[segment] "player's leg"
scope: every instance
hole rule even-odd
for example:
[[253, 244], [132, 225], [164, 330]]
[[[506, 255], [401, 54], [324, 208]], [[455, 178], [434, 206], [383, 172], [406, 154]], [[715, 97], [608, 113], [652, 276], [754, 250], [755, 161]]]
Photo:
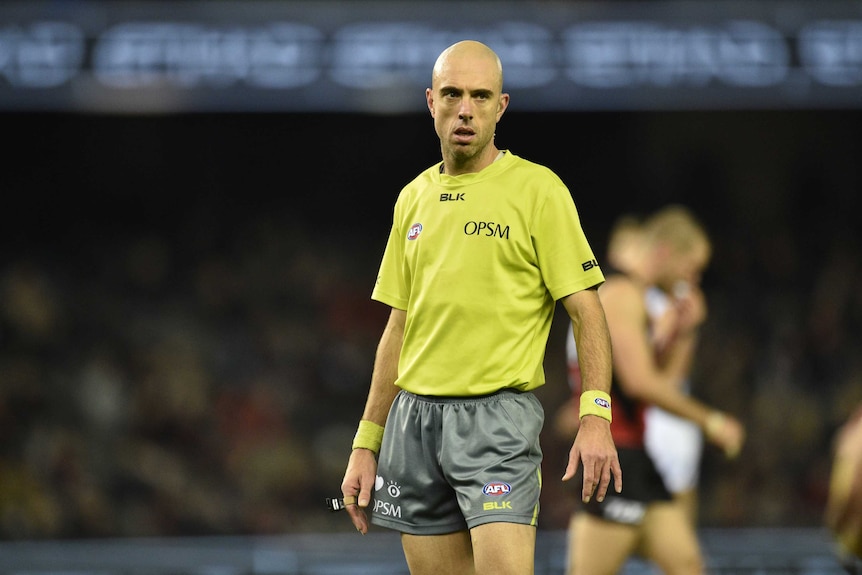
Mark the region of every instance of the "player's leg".
[[700, 575], [704, 573], [704, 563], [697, 535], [685, 510], [678, 502], [657, 502], [649, 505], [641, 525], [643, 536], [641, 551], [646, 558], [655, 562], [666, 575]]
[[475, 561], [475, 575], [530, 575], [534, 573], [536, 528], [530, 525], [498, 522], [484, 524], [471, 529], [471, 536]]
[[426, 575], [455, 574], [474, 575], [474, 561], [470, 535], [467, 530], [441, 535], [416, 535], [402, 534], [401, 541], [405, 556], [411, 575]]
[[640, 527], [636, 525], [612, 522], [582, 511], [573, 514], [568, 530], [568, 554], [566, 575], [617, 575], [637, 546], [640, 535]]
[[693, 527], [697, 527], [698, 513], [698, 495], [697, 488], [690, 488], [673, 494], [674, 498], [683, 508]]

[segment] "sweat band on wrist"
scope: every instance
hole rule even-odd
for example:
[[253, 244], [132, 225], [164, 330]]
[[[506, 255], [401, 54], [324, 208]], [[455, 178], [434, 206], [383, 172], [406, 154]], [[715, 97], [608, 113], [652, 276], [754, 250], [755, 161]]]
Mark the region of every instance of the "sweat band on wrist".
[[370, 450], [376, 454], [379, 452], [385, 428], [369, 420], [361, 420], [353, 441], [352, 449], [362, 448]]
[[596, 390], [589, 390], [581, 393], [580, 398], [580, 403], [579, 418], [583, 418], [586, 415], [595, 415], [605, 419], [610, 423], [612, 419], [611, 402], [609, 394]]

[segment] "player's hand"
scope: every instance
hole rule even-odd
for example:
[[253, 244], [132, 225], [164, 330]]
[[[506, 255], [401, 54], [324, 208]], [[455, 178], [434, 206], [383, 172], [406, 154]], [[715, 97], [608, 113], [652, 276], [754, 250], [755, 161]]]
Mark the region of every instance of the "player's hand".
[[691, 284], [687, 284], [686, 290], [680, 290], [680, 293], [675, 294], [675, 307], [677, 314], [677, 327], [678, 333], [687, 333], [698, 328], [707, 319], [708, 311], [705, 297], [699, 286]]
[[741, 422], [732, 416], [723, 412], [715, 411], [707, 420], [704, 431], [708, 440], [717, 445], [724, 451], [725, 455], [728, 459], [734, 459], [740, 452], [745, 440], [745, 429]]
[[567, 467], [562, 480], [566, 481], [575, 476], [579, 464], [583, 464], [584, 476], [582, 491], [582, 500], [588, 503], [594, 494], [598, 501], [603, 501], [606, 494], [613, 474], [615, 488], [618, 494], [622, 489], [622, 472], [617, 452], [610, 431], [610, 423], [603, 418], [593, 415], [587, 415], [581, 418], [579, 430], [570, 452]]
[[363, 535], [367, 533], [369, 528], [369, 521], [365, 510], [371, 502], [376, 476], [377, 464], [374, 453], [367, 449], [358, 448], [353, 450], [350, 456], [341, 488], [345, 503], [345, 508], [348, 513], [355, 528]]

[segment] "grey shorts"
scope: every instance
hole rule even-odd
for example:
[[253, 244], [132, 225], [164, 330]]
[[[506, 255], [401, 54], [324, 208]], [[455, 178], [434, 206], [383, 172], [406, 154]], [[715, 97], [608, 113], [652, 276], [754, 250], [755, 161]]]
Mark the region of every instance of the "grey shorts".
[[542, 455], [539, 438], [544, 421], [544, 411], [538, 399], [530, 392], [504, 391], [489, 396], [448, 398], [419, 396], [402, 390], [396, 398], [390, 411], [379, 456], [372, 512], [372, 523], [416, 536], [450, 533], [493, 522], [509, 522], [536, 526], [539, 512]]

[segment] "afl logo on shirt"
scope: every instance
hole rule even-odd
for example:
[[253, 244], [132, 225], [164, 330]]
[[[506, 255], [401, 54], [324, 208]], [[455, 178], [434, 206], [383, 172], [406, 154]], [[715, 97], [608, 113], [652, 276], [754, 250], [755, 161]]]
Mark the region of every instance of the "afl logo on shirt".
[[483, 490], [483, 494], [491, 496], [499, 496], [508, 494], [511, 490], [511, 485], [507, 483], [503, 482], [496, 481], [494, 482], [490, 482], [484, 485]]
[[409, 228], [407, 235], [407, 239], [412, 241], [416, 239], [420, 234], [423, 228], [421, 223], [415, 223]]

